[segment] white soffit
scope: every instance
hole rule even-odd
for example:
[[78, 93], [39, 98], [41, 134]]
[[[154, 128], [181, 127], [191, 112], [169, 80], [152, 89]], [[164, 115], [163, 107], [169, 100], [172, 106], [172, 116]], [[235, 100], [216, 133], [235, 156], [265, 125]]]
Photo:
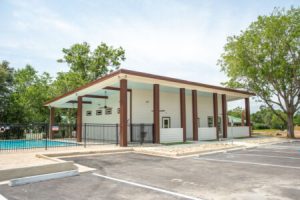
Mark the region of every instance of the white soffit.
[[139, 76], [127, 74], [123, 74], [123, 76], [127, 78], [127, 80], [136, 82], [152, 84], [158, 84], [164, 86], [180, 88], [183, 88], [191, 90], [195, 90], [205, 92], [213, 93], [224, 94], [237, 97], [242, 98], [250, 97], [252, 95], [244, 94], [240, 93], [231, 91], [227, 91], [219, 89], [210, 88], [206, 87], [193, 85], [176, 82], [158, 79], [150, 78]]
[[[61, 105], [65, 105], [67, 104], [66, 102], [73, 100], [77, 100], [78, 95], [79, 96], [82, 96], [88, 94], [93, 94], [102, 89], [108, 86], [110, 86], [119, 81], [119, 80], [118, 76], [114, 76], [105, 80], [90, 86], [75, 92], [71, 94], [61, 98], [55, 101], [49, 103], [44, 106], [61, 107], [63, 106]], [[73, 106], [69, 106], [67, 107], [71, 107]], [[72, 105], [71, 102], [70, 105]]]

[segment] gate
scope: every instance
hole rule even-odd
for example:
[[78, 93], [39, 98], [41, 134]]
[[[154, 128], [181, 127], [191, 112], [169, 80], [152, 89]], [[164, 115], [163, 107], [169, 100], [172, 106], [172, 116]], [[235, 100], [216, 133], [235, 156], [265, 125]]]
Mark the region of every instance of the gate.
[[146, 143], [153, 143], [153, 124], [131, 124], [130, 127], [130, 142], [133, 143], [137, 143], [141, 144]]

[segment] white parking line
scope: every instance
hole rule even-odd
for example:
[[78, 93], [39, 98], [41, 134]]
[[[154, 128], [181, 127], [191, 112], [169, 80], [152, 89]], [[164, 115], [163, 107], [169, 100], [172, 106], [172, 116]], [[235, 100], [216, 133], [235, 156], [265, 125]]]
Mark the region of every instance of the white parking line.
[[250, 156], [265, 157], [276, 158], [291, 159], [300, 160], [300, 156], [299, 158], [284, 156], [275, 156], [269, 155], [255, 154], [238, 153], [228, 153], [228, 152], [225, 154], [230, 154], [241, 155]]
[[256, 165], [263, 166], [267, 166], [283, 168], [296, 169], [300, 169], [300, 167], [288, 166], [283, 165], [279, 165], [263, 163], [252, 162], [238, 161], [228, 160], [220, 159], [204, 158], [193, 158], [196, 160], [204, 160], [208, 161], [225, 162], [231, 163], [244, 164]]
[[300, 147], [288, 146], [273, 145], [271, 146], [260, 147], [260, 148], [271, 149], [284, 149], [299, 150], [300, 152]]
[[166, 190], [154, 187], [146, 185], [133, 182], [124, 180], [111, 177], [103, 175], [97, 174], [98, 173], [93, 173], [93, 175], [106, 179], [115, 181], [131, 185], [135, 186], [152, 190], [159, 192], [164, 193], [178, 197], [179, 197], [192, 200], [202, 200], [202, 199], [195, 197], [190, 196], [178, 193]]
[[6, 198], [2, 195], [0, 193], [0, 200], [7, 200], [7, 198]]
[[251, 149], [250, 151], [250, 149], [246, 151], [262, 152], [262, 151], [265, 152], [270, 152], [279, 153], [294, 154], [300, 155], [300, 152], [293, 152], [281, 151], [269, 149], [261, 149], [257, 148], [259, 149]]

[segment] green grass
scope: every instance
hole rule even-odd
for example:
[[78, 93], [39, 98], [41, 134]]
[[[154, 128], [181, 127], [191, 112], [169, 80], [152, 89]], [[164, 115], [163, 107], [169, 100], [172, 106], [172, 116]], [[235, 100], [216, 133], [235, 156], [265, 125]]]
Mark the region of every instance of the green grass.
[[162, 144], [167, 146], [174, 145], [187, 144], [191, 144], [194, 142], [173, 142], [169, 143], [162, 143]]

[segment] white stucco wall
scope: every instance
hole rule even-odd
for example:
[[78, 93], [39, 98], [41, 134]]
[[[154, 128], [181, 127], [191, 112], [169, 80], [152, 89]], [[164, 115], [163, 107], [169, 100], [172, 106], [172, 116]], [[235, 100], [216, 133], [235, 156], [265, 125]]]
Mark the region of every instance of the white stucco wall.
[[213, 140], [217, 139], [216, 132], [216, 128], [214, 127], [205, 127], [201, 128], [198, 128], [198, 139], [199, 141], [204, 140]]
[[[117, 110], [119, 107], [119, 94], [118, 92], [110, 96], [107, 100], [107, 105], [108, 107], [112, 107], [112, 114], [108, 115], [105, 115], [105, 109], [102, 108], [102, 115], [96, 115], [96, 110], [97, 110], [105, 105], [105, 100], [103, 99], [98, 99], [96, 98], [92, 99], [92, 104], [83, 104], [83, 111], [82, 122], [85, 123], [92, 123], [111, 124], [115, 124], [119, 123], [119, 113], [118, 115]], [[128, 111], [128, 122], [129, 120], [130, 113], [129, 112], [130, 106], [129, 99], [130, 101], [129, 93], [129, 91], [127, 97]], [[92, 115], [90, 116], [86, 116], [86, 111], [92, 111]]]
[[246, 137], [249, 137], [249, 126], [239, 126], [235, 127], [228, 127], [228, 131], [227, 132], [228, 138]]
[[[197, 106], [198, 116], [200, 119], [200, 128], [208, 128], [208, 116], [213, 116], [213, 99], [212, 95], [210, 96], [202, 96], [198, 95], [197, 98]], [[187, 95], [186, 98], [186, 108], [187, 128], [187, 136], [188, 140], [189, 138], [191, 139], [193, 134], [192, 123], [192, 100], [191, 95]], [[218, 116], [221, 117], [222, 111], [222, 106], [221, 95], [218, 95]], [[222, 130], [222, 118], [221, 120], [221, 132]]]
[[[119, 114], [116, 112], [119, 107], [119, 94], [117, 91], [114, 95], [110, 96], [107, 100], [107, 106], [112, 107], [112, 115], [105, 115], [105, 111], [106, 110], [102, 109], [102, 115], [96, 115], [96, 111], [99, 107], [99, 102], [104, 107], [104, 99], [93, 99], [93, 104], [83, 104], [83, 123], [88, 123], [115, 124], [119, 123]], [[153, 123], [153, 90], [132, 89], [132, 123], [136, 124], [143, 123]], [[171, 117], [171, 128], [181, 128], [180, 119], [180, 103], [179, 88], [178, 93], [160, 92], [160, 126], [162, 126], [162, 117]], [[200, 128], [208, 128], [208, 116], [213, 116], [213, 100], [212, 95], [208, 96], [202, 96], [198, 95], [198, 115], [200, 119]], [[192, 138], [192, 99], [190, 93], [186, 92], [186, 114], [187, 134], [187, 138], [190, 139]], [[220, 117], [222, 110], [221, 101], [221, 95], [218, 95], [218, 111]], [[130, 94], [128, 91], [128, 124], [130, 121]], [[86, 116], [86, 111], [92, 111], [92, 116]], [[208, 135], [203, 137], [203, 140], [210, 137]], [[215, 137], [214, 133], [211, 138]], [[130, 134], [128, 133], [128, 139]], [[201, 139], [202, 137], [198, 137]]]
[[163, 143], [181, 142], [183, 142], [183, 129], [181, 128], [164, 128], [160, 129], [160, 142]]

